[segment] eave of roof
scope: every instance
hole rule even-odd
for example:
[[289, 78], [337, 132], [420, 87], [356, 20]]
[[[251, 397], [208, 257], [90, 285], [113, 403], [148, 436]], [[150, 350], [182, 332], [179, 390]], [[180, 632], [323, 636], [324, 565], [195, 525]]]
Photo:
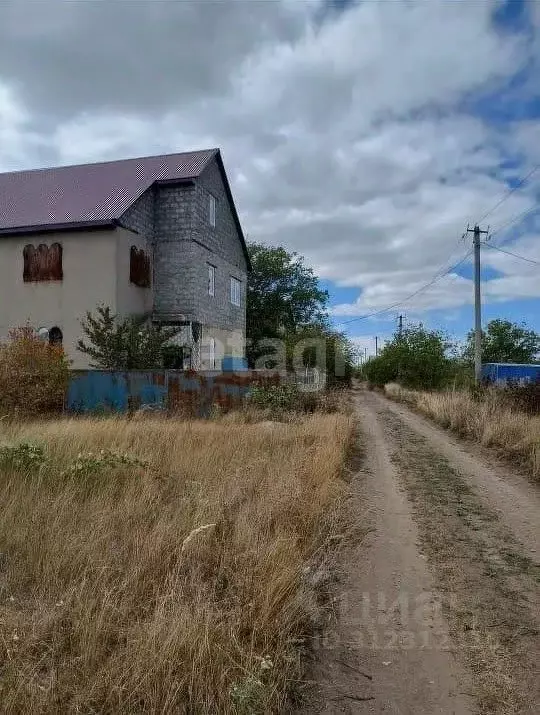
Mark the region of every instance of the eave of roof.
[[251, 262], [246, 242], [241, 225], [233, 197], [221, 154], [220, 150], [218, 149], [215, 157], [217, 161], [221, 174], [227, 196], [241, 242], [248, 272], [252, 272], [253, 268]]
[[118, 222], [109, 220], [102, 221], [90, 221], [68, 222], [57, 224], [42, 224], [31, 226], [12, 227], [4, 229], [0, 229], [0, 236], [14, 236], [56, 232], [60, 232], [88, 230], [103, 230], [116, 228]]

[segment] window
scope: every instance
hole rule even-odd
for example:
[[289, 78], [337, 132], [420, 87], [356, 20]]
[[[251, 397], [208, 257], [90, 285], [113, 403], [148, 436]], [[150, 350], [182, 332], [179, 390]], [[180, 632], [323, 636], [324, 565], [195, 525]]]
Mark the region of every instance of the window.
[[215, 295], [215, 276], [216, 268], [212, 264], [208, 264], [208, 293], [211, 297]]
[[209, 199], [209, 221], [211, 226], [214, 227], [216, 226], [216, 200], [214, 196], [210, 194]]
[[237, 306], [241, 306], [241, 281], [231, 276], [230, 291], [230, 300], [233, 305]]
[[216, 366], [216, 351], [215, 338], [211, 337], [209, 339], [209, 369], [213, 370]]
[[142, 249], [138, 249], [136, 246], [132, 245], [130, 249], [130, 282], [140, 287], [147, 288], [151, 286], [151, 267], [149, 255]]
[[62, 246], [58, 243], [54, 243], [49, 246], [42, 243], [36, 247], [31, 244], [26, 245], [23, 250], [23, 282], [30, 282], [59, 281], [63, 280], [62, 260]]

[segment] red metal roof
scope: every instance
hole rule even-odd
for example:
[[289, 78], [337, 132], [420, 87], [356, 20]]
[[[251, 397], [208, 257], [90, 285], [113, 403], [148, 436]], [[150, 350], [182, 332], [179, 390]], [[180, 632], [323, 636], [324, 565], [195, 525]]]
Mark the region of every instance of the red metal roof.
[[104, 224], [118, 219], [144, 191], [156, 181], [168, 181], [194, 179], [199, 176], [210, 160], [218, 153], [217, 148], [199, 151], [90, 164], [49, 168], [8, 173], [0, 173], [0, 233], [9, 233], [18, 229], [43, 230], [75, 224]]

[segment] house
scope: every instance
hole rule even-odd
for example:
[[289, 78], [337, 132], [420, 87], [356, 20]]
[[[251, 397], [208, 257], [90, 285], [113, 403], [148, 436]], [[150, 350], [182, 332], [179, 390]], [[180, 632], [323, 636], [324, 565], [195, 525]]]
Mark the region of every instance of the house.
[[82, 332], [79, 320], [102, 303], [109, 306], [116, 315], [145, 314], [156, 324], [180, 326], [176, 342], [187, 347], [184, 366], [205, 369], [220, 368], [222, 356], [243, 357], [245, 346], [246, 279], [250, 260], [219, 149], [0, 174], [0, 337], [5, 337], [11, 328], [29, 323], [44, 339], [63, 344], [74, 368], [88, 368], [88, 359], [75, 348]]

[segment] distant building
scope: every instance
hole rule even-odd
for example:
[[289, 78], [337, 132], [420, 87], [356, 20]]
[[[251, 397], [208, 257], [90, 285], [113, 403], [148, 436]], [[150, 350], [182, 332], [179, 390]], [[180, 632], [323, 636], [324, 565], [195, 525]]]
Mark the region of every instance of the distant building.
[[80, 319], [99, 304], [108, 305], [117, 315], [147, 314], [154, 323], [182, 326], [179, 341], [186, 346], [191, 367], [209, 369], [220, 367], [223, 356], [242, 358], [245, 352], [246, 279], [250, 260], [219, 149], [177, 154], [0, 174], [0, 337], [5, 337], [10, 329], [28, 323], [52, 342], [62, 342], [75, 368], [88, 367], [87, 357], [75, 349], [81, 334]]

